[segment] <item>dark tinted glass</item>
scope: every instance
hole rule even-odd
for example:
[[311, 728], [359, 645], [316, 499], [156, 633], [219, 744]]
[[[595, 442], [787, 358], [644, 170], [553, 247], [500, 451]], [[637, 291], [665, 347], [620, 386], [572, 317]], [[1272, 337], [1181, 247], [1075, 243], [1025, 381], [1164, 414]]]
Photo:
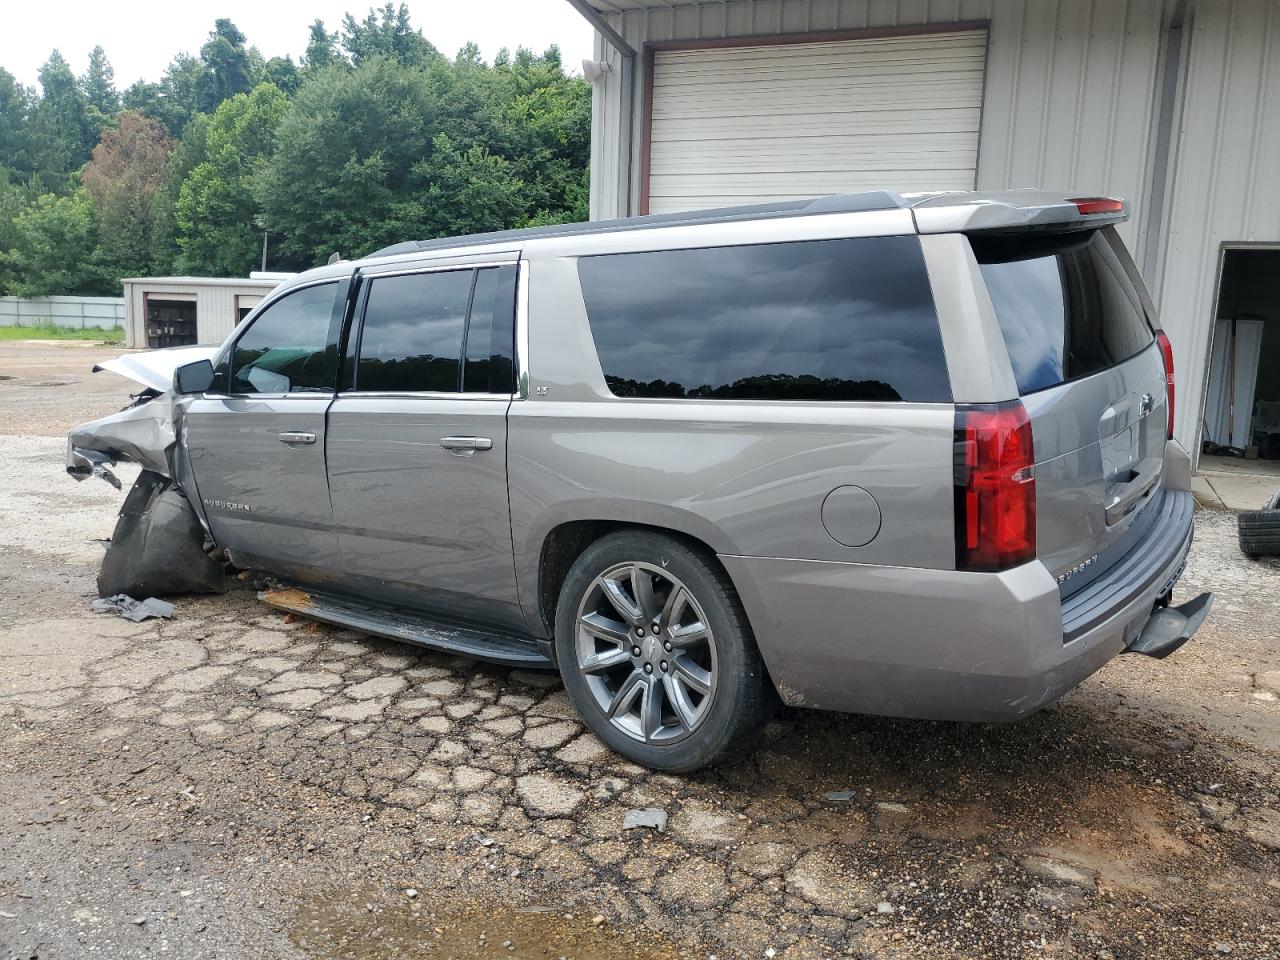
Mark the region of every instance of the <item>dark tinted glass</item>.
[[366, 303], [358, 354], [355, 389], [359, 391], [410, 391], [457, 392], [460, 388], [462, 342], [474, 271], [462, 270], [376, 278], [371, 281]]
[[287, 295], [266, 308], [238, 340], [231, 357], [231, 393], [276, 393], [326, 391], [334, 389], [336, 352], [329, 344], [329, 335], [337, 284], [327, 283], [306, 288]]
[[478, 271], [474, 290], [465, 346], [464, 392], [497, 393], [506, 394], [512, 392], [514, 384], [513, 363], [515, 295], [516, 269], [513, 265], [499, 268], [486, 268]]
[[1095, 373], [1128, 359], [1150, 345], [1154, 338], [1137, 292], [1113, 249], [1098, 230], [1083, 233], [970, 238], [992, 299], [1020, 391], [1025, 394]]
[[844, 401], [949, 401], [951, 397], [938, 323], [917, 237], [884, 237], [584, 257], [579, 262], [579, 272], [593, 336], [608, 386], [615, 395], [626, 397]]

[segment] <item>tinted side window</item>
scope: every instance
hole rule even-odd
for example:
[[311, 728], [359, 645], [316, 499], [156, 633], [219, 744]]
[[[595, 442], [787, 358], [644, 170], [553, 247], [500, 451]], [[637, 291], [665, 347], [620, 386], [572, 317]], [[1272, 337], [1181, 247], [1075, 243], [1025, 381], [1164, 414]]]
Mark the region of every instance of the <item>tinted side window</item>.
[[756, 400], [949, 402], [951, 394], [939, 328], [918, 238], [881, 237], [585, 257], [579, 260], [579, 272], [591, 328], [608, 387], [616, 396]]
[[456, 392], [460, 389], [462, 345], [474, 270], [462, 270], [373, 278], [367, 297], [356, 365], [355, 389], [359, 391], [411, 391]]
[[1149, 346], [1154, 339], [1138, 293], [1116, 254], [1099, 231], [1041, 236], [971, 237], [971, 241], [996, 312], [1020, 392], [1025, 394], [1095, 373], [1126, 360]]
[[231, 355], [230, 374], [230, 392], [238, 394], [329, 391], [334, 389], [336, 370], [336, 351], [328, 341], [337, 283], [326, 283], [304, 288], [281, 298], [266, 308], [238, 340]]
[[514, 389], [514, 333], [516, 270], [514, 266], [478, 270], [467, 328], [463, 385], [464, 392], [506, 394]]

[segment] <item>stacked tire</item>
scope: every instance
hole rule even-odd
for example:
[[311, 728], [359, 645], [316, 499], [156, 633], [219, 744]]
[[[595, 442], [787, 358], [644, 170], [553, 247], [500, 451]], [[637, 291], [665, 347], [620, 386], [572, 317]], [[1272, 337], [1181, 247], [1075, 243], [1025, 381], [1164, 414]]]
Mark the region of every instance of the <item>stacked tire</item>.
[[1238, 537], [1241, 551], [1248, 556], [1273, 556], [1280, 555], [1280, 491], [1264, 505], [1262, 510], [1242, 512], [1238, 518]]

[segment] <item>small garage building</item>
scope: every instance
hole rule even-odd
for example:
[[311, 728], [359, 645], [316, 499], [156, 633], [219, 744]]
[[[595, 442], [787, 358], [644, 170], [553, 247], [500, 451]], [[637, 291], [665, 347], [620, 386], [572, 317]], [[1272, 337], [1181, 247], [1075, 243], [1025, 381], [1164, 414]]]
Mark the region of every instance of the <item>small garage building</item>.
[[259, 302], [286, 278], [289, 274], [264, 274], [243, 278], [171, 277], [127, 278], [122, 281], [125, 301], [125, 346], [147, 349], [198, 344], [215, 344], [221, 342], [248, 313]]
[[1228, 447], [1262, 446], [1262, 423], [1280, 424], [1280, 1], [1275, 0], [569, 0], [597, 29], [592, 131], [591, 216], [605, 218], [873, 189], [898, 190], [1039, 188], [1125, 197], [1133, 215], [1122, 231], [1152, 291], [1175, 349], [1178, 371], [1177, 437], [1198, 454], [1203, 439]]

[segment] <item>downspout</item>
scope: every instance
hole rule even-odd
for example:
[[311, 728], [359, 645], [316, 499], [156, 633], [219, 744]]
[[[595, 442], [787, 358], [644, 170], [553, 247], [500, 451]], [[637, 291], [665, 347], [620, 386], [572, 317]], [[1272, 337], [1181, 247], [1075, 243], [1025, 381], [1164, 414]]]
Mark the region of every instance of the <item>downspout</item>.
[[598, 10], [591, 6], [588, 0], [567, 0], [621, 56], [622, 61], [619, 73], [619, 81], [621, 86], [620, 137], [620, 147], [622, 170], [621, 186], [624, 200], [620, 214], [625, 217], [633, 214], [632, 184], [633, 159], [632, 155], [636, 52]]
[[1183, 88], [1183, 70], [1186, 58], [1191, 24], [1187, 0], [1176, 0], [1167, 28], [1161, 76], [1158, 80], [1156, 92], [1158, 111], [1153, 157], [1151, 182], [1147, 202], [1143, 264], [1143, 273], [1159, 309], [1162, 288], [1176, 159], [1179, 147], [1179, 133]]

